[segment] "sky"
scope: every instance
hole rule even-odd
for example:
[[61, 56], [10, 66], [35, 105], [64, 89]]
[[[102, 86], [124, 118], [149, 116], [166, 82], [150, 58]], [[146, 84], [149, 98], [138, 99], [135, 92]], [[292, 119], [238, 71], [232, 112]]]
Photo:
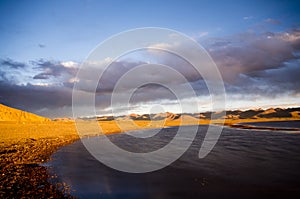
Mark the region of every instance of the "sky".
[[[300, 105], [300, 1], [173, 1], [169, 0], [161, 1], [124, 1], [62, 0], [40, 1], [26, 0], [22, 1], [6, 0], [0, 0], [0, 103], [51, 118], [72, 116], [72, 91], [80, 65], [84, 62], [92, 51], [102, 42], [111, 36], [130, 29], [146, 27], [158, 27], [176, 30], [192, 38], [205, 48], [216, 64], [224, 81], [226, 92], [226, 109], [238, 109], [280, 107], [292, 107]], [[110, 101], [112, 90], [119, 77], [127, 70], [150, 61], [169, 65], [185, 76], [197, 94], [196, 99], [188, 96], [184, 99], [187, 104], [192, 100], [198, 103], [200, 111], [207, 111], [211, 109], [211, 100], [202, 78], [194, 71], [192, 67], [175, 57], [162, 53], [147, 52], [134, 52], [114, 61], [96, 94], [96, 108], [99, 114], [111, 114]], [[132, 98], [130, 106], [119, 107], [119, 114], [126, 114], [131, 112], [146, 113], [159, 107], [157, 111], [179, 112], [178, 103], [175, 96], [166, 88], [155, 85], [148, 85], [137, 90]], [[165, 79], [170, 85], [175, 85], [181, 88], [182, 82]], [[190, 107], [186, 112], [193, 112], [196, 108]]]

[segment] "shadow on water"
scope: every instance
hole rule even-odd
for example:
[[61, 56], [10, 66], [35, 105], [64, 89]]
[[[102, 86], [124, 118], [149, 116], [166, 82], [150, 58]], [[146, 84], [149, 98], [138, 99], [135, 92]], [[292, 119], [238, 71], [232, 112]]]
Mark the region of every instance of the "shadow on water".
[[[147, 199], [190, 198], [283, 198], [300, 194], [300, 135], [268, 131], [254, 131], [225, 128], [217, 144], [211, 153], [203, 159], [198, 159], [198, 154], [207, 126], [200, 126], [196, 138], [190, 148], [181, 158], [165, 168], [155, 172], [140, 174], [133, 174], [116, 171], [95, 160], [84, 147], [80, 141], [62, 148], [52, 156], [50, 171], [56, 173], [60, 179], [71, 186], [72, 194], [81, 198], [143, 198]], [[150, 143], [138, 142], [120, 134], [110, 135], [110, 139], [122, 148], [134, 151], [141, 151], [154, 150], [168, 143], [175, 136], [176, 128], [167, 128], [152, 138]], [[184, 127], [188, 133], [190, 127]]]

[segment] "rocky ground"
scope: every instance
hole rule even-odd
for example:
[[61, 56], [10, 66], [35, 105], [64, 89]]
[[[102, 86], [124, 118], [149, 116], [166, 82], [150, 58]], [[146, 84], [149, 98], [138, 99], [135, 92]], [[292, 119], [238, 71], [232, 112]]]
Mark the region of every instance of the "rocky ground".
[[[70, 132], [71, 126], [69, 129], [69, 133], [63, 134], [59, 137], [50, 137], [45, 134], [45, 127], [49, 127], [50, 123], [40, 128], [39, 133], [32, 133], [31, 136], [26, 136], [26, 132], [38, 130], [34, 128], [34, 124], [27, 125], [21, 124], [5, 124], [0, 125], [1, 136], [0, 145], [0, 198], [72, 198], [69, 193], [68, 186], [62, 182], [59, 182], [56, 176], [50, 176], [46, 167], [40, 165], [48, 160], [51, 154], [56, 151], [59, 147], [70, 143], [78, 139], [77, 135]], [[13, 135], [18, 130], [23, 132], [25, 136], [22, 137]], [[48, 179], [53, 179], [55, 183], [51, 184]], [[53, 131], [57, 130], [58, 126], [54, 125]]]
[[[47, 161], [51, 154], [60, 146], [70, 143], [76, 139], [76, 137], [68, 137], [70, 138], [58, 139], [41, 139], [37, 140], [33, 139], [25, 139], [12, 144], [8, 146], [2, 146], [0, 153], [0, 169], [1, 173], [0, 180], [0, 198], [72, 198], [69, 194], [67, 185], [57, 180], [55, 176], [50, 176], [47, 171], [46, 167], [38, 165]], [[57, 182], [55, 185], [48, 183], [50, 178]]]

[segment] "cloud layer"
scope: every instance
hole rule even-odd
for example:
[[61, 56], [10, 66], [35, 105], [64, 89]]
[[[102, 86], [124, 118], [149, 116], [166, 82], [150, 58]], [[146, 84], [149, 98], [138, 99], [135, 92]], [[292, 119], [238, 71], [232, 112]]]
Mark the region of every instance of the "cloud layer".
[[295, 30], [278, 33], [271, 33], [269, 32], [261, 34], [247, 33], [238, 35], [224, 40], [220, 43], [220, 41], [213, 41], [211, 45], [210, 52], [215, 61], [219, 67], [223, 77], [227, 84], [227, 91], [232, 92], [248, 94], [250, 93], [259, 94], [263, 97], [267, 97], [269, 98], [286, 94], [293, 95], [297, 95], [299, 92], [300, 79], [297, 77], [300, 72], [300, 64], [299, 60], [300, 56], [300, 30]]
[[[208, 38], [204, 41], [204, 45], [217, 65], [225, 82], [227, 95], [238, 96], [237, 101], [252, 97], [268, 99], [272, 98], [279, 101], [283, 96], [286, 100], [289, 96], [294, 97], [300, 95], [300, 29], [293, 29], [283, 32], [269, 32], [259, 33], [247, 32], [222, 38]], [[0, 62], [0, 102], [15, 107], [52, 117], [58, 116], [71, 115], [72, 91], [74, 83], [81, 80], [76, 78], [76, 74], [79, 68], [79, 63], [71, 61], [48, 60], [44, 59], [30, 60], [26, 63], [4, 57]], [[190, 64], [176, 56], [161, 52], [145, 51], [132, 59], [122, 58], [113, 62], [102, 77], [96, 91], [96, 105], [103, 110], [109, 110], [111, 93], [116, 83], [124, 74], [137, 66], [151, 62], [167, 65], [182, 74], [191, 85], [200, 99], [206, 97], [208, 93], [205, 83], [201, 77]], [[156, 102], [163, 101], [167, 104], [175, 100], [174, 95], [164, 88], [153, 84], [144, 86], [136, 91], [131, 102], [133, 107], [144, 102]], [[184, 88], [185, 83], [175, 78], [169, 78], [159, 70], [155, 71], [150, 67], [148, 72], [138, 75], [123, 85], [124, 89], [119, 94], [121, 99], [122, 93], [134, 89], [134, 82], [140, 79], [147, 79], [149, 75], [164, 80], [167, 85], [177, 86], [188, 99], [188, 93]], [[85, 74], [93, 79], [93, 70], [87, 70]], [[168, 48], [180, 48], [184, 45], [177, 44]], [[269, 19], [268, 23], [278, 24], [279, 22]], [[85, 90], [85, 92], [92, 92], [92, 90]]]

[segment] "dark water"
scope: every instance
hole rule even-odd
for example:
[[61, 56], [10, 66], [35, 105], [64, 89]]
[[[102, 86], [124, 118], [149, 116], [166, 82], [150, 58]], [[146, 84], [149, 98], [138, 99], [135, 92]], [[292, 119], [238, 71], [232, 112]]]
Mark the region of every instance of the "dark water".
[[[300, 191], [300, 135], [268, 131], [258, 131], [224, 128], [221, 136], [217, 144], [209, 155], [203, 159], [198, 159], [198, 154], [207, 126], [200, 126], [197, 136], [190, 148], [181, 158], [165, 168], [154, 172], [142, 174], [133, 174], [116, 171], [102, 164], [93, 158], [86, 150], [80, 141], [62, 148], [52, 156], [53, 160], [49, 163], [52, 167], [51, 172], [57, 173], [60, 179], [70, 185], [73, 190], [72, 194], [81, 198], [119, 198], [123, 199], [130, 198], [160, 199], [177, 198], [298, 198]], [[134, 151], [144, 151], [148, 146], [150, 151], [157, 148], [134, 140], [129, 140], [125, 135], [111, 135], [110, 139], [118, 143], [119, 147], [130, 149]], [[165, 129], [152, 139], [152, 145], [161, 146], [167, 143], [174, 135], [176, 128]], [[190, 127], [184, 127], [188, 133]]]
[[296, 121], [284, 121], [268, 122], [263, 122], [247, 123], [240, 123], [243, 124], [247, 124], [249, 125], [261, 127], [261, 126], [265, 127], [269, 127], [282, 128], [280, 127], [287, 128], [300, 128], [300, 120]]

